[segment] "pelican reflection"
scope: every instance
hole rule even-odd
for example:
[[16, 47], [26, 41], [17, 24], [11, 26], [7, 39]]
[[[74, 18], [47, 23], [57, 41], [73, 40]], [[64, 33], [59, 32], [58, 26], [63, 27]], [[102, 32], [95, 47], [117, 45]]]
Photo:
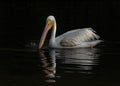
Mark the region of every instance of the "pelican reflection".
[[[40, 63], [41, 63], [40, 67], [41, 67], [41, 71], [42, 71], [42, 77], [44, 77], [44, 78], [46, 82], [55, 82], [55, 73], [56, 73], [56, 59], [54, 55], [54, 51], [53, 52], [51, 51], [51, 54], [53, 54], [51, 55], [49, 53], [42, 50], [39, 51], [39, 55], [40, 55]], [[53, 56], [52, 56], [53, 55]]]
[[57, 64], [61, 64], [63, 66], [60, 66], [62, 70], [63, 69], [65, 72], [73, 72], [88, 73], [86, 74], [92, 73], [93, 68], [98, 65], [99, 61], [99, 59], [100, 53], [99, 55], [100, 50], [96, 48], [91, 48], [93, 49], [87, 48], [83, 48], [79, 49], [62, 49], [56, 50], [56, 57], [59, 61], [60, 59], [60, 63], [58, 60]]
[[58, 71], [57, 75], [61, 75], [62, 74], [58, 74], [62, 72], [66, 73], [70, 72], [73, 73], [77, 73], [75, 72], [80, 73], [91, 74], [93, 71], [94, 67], [98, 65], [99, 63], [99, 57], [100, 53], [99, 55], [100, 50], [96, 48], [91, 48], [93, 49], [87, 48], [82, 48], [80, 49], [51, 49], [46, 51], [48, 52], [44, 51], [40, 51], [39, 54], [40, 52], [41, 64], [42, 62], [41, 66], [45, 76], [47, 82], [55, 82], [56, 68], [56, 59], [57, 61], [57, 73]]

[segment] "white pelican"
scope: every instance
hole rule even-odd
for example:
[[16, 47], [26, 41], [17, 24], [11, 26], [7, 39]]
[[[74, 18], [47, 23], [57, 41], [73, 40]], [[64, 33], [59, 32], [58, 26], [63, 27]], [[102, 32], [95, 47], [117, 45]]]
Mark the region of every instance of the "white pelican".
[[42, 48], [43, 45], [48, 31], [51, 29], [52, 29], [51, 37], [49, 41], [49, 47], [52, 48], [73, 48], [88, 47], [93, 47], [102, 41], [97, 39], [101, 38], [96, 34], [95, 35], [95, 31], [91, 28], [76, 29], [74, 30], [69, 31], [55, 38], [56, 34], [57, 26], [56, 21], [54, 16], [51, 15], [47, 17], [45, 29], [44, 30], [39, 43], [39, 48]]

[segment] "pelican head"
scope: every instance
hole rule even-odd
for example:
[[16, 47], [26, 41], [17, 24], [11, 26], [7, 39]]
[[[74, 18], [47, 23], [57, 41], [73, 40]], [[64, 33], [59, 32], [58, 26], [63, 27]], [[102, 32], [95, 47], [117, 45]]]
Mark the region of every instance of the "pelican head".
[[51, 15], [47, 17], [47, 21], [48, 20], [54, 21], [55, 19], [56, 18], [52, 15]]
[[40, 40], [39, 47], [40, 48], [43, 46], [46, 36], [49, 30], [53, 28], [55, 19], [55, 17], [51, 15], [49, 16], [48, 16], [46, 20], [46, 24], [43, 32]]

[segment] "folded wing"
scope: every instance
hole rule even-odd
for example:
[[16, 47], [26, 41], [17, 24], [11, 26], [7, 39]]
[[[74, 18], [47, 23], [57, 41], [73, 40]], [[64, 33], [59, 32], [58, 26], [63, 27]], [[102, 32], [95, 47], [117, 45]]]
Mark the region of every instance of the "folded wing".
[[56, 40], [58, 40], [61, 46], [68, 47], [76, 46], [82, 44], [80, 43], [94, 40], [101, 38], [96, 34], [95, 35], [96, 32], [91, 28], [83, 28], [85, 29], [80, 29], [72, 30], [68, 32], [64, 33], [64, 34], [57, 37]]

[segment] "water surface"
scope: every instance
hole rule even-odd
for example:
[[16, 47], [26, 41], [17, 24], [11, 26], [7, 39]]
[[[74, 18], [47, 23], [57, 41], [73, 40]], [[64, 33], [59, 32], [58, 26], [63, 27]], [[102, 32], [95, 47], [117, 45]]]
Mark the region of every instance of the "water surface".
[[120, 54], [120, 42], [110, 42], [106, 41], [103, 43], [99, 45], [94, 48], [90, 48], [70, 49], [50, 49], [46, 47], [41, 50], [37, 50], [37, 43], [39, 42], [33, 41], [28, 41], [27, 43], [25, 42], [21, 42], [24, 46], [20, 48], [16, 47], [0, 48], [0, 86], [11, 86], [9, 85], [16, 86], [44, 86], [48, 85], [59, 86], [65, 86], [67, 85], [72, 86], [76, 85], [81, 86], [120, 86], [120, 64], [119, 60]]

